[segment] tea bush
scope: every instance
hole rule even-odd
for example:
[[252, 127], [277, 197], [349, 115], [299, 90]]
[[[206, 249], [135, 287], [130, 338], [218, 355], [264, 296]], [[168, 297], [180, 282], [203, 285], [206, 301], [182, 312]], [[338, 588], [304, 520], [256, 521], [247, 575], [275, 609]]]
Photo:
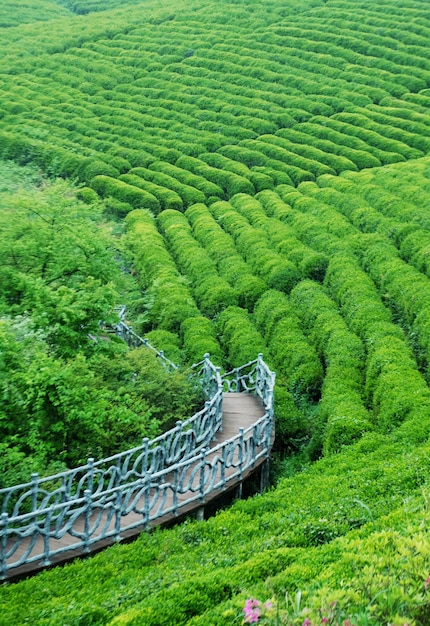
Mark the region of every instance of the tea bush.
[[180, 213], [172, 210], [166, 210], [159, 215], [158, 222], [182, 273], [190, 279], [193, 291], [200, 309], [207, 316], [212, 317], [228, 306], [237, 304], [237, 296], [233, 288], [219, 275], [215, 265], [206, 252], [194, 238], [187, 217]]

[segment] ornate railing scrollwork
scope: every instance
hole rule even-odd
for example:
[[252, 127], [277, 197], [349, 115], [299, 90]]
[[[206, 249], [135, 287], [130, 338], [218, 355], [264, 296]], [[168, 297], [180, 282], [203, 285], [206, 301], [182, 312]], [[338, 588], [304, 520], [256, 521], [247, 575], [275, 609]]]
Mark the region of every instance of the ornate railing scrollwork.
[[[49, 565], [56, 556], [78, 550], [89, 552], [92, 546], [103, 540], [120, 540], [125, 532], [148, 528], [150, 524], [169, 515], [178, 515], [193, 503], [202, 503], [209, 494], [226, 488], [239, 480], [262, 459], [269, 455], [273, 434], [273, 391], [275, 376], [266, 366], [261, 355], [254, 361], [221, 376], [219, 368], [212, 364], [208, 355], [193, 367], [202, 385], [207, 399], [202, 410], [154, 440], [143, 439], [140, 446], [100, 460], [89, 459], [87, 464], [52, 476], [42, 478], [33, 473], [30, 482], [0, 490], [0, 578], [5, 579], [8, 573], [25, 564]], [[257, 394], [263, 401], [265, 414], [249, 428], [240, 430], [237, 436], [213, 447], [215, 434], [222, 429], [222, 403], [223, 391], [244, 391]]]

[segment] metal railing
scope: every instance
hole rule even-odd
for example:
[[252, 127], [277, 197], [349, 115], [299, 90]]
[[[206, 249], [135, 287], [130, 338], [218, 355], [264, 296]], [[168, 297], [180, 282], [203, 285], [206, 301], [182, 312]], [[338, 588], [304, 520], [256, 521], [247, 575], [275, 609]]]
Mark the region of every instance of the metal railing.
[[131, 348], [145, 347], [153, 352], [163, 363], [167, 369], [173, 371], [179, 368], [178, 366], [166, 357], [163, 350], [158, 350], [153, 346], [151, 344], [147, 338], [143, 338], [136, 333], [125, 321], [126, 307], [125, 305], [120, 305], [114, 308], [119, 318], [119, 322], [110, 328]]
[[[78, 550], [88, 553], [93, 545], [105, 539], [121, 540], [121, 533], [137, 529], [145, 529], [153, 522], [169, 515], [177, 515], [194, 503], [203, 503], [207, 495], [217, 490], [222, 490], [242, 479], [243, 474], [269, 455], [273, 432], [273, 392], [275, 376], [264, 363], [261, 355], [254, 361], [221, 376], [219, 368], [212, 364], [208, 354], [194, 366], [207, 397], [204, 408], [186, 421], [177, 423], [176, 427], [151, 441], [144, 439], [142, 445], [99, 461], [89, 459], [86, 465], [43, 478], [34, 473], [28, 483], [0, 490], [1, 513], [0, 518], [0, 578], [5, 579], [8, 572], [21, 566], [33, 563], [47, 567], [55, 556]], [[265, 414], [247, 429], [239, 429], [238, 435], [212, 448], [208, 447], [222, 427], [222, 391], [250, 391], [259, 396], [264, 404]]]

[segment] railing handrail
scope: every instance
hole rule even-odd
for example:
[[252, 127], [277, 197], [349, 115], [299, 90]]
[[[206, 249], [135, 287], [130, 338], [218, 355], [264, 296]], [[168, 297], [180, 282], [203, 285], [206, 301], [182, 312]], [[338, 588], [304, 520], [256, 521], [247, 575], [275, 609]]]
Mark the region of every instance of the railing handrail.
[[[160, 481], [165, 477], [179, 469], [193, 465], [204, 457], [209, 454], [209, 450], [203, 450], [193, 457], [183, 460], [158, 472], [148, 475], [153, 481]], [[242, 430], [242, 432], [210, 449], [211, 456], [220, 452], [225, 448], [239, 440], [241, 436], [245, 436], [253, 430], [257, 426], [267, 420], [268, 414], [266, 413], [253, 424], [247, 428]], [[91, 495], [98, 499], [117, 493], [123, 489], [125, 485], [120, 485], [100, 492], [95, 492]], [[8, 515], [3, 513], [0, 517], [4, 519], [7, 517], [9, 521], [16, 522], [27, 519], [34, 519], [36, 513], [32, 512], [28, 512], [20, 515], [13, 518]], [[70, 502], [55, 503], [49, 507], [37, 510], [37, 515], [42, 515], [55, 508], [62, 509], [67, 508], [72, 503]], [[126, 484], [128, 488], [138, 487], [141, 483], [141, 478]], [[84, 502], [86, 496], [82, 496], [72, 501], [75, 503]]]
[[[207, 397], [204, 407], [190, 418], [177, 424], [174, 428], [152, 440], [144, 438], [141, 445], [100, 460], [89, 459], [87, 464], [40, 479], [35, 473], [29, 482], [0, 490], [0, 496], [4, 497], [0, 521], [0, 578], [5, 578], [6, 572], [11, 569], [43, 559], [43, 565], [49, 565], [51, 557], [79, 548], [89, 549], [89, 545], [108, 538], [120, 538], [120, 532], [148, 526], [149, 522], [170, 513], [176, 515], [185, 506], [204, 497], [215, 489], [223, 489], [233, 480], [241, 480], [244, 472], [269, 455], [273, 432], [273, 394], [275, 375], [264, 362], [261, 353], [255, 360], [221, 375], [220, 369], [211, 362], [209, 354], [205, 354], [203, 360], [193, 365]], [[209, 449], [210, 444], [218, 430], [222, 429], [222, 391], [242, 391], [255, 393], [263, 400], [265, 414], [246, 429], [239, 429], [238, 435]], [[50, 540], [58, 538], [67, 533], [77, 540], [61, 548], [50, 547]], [[30, 545], [16, 561], [10, 562], [18, 547], [29, 537]], [[100, 532], [89, 521], [91, 515], [107, 517]], [[37, 536], [43, 538], [44, 550], [36, 555], [32, 554]], [[73, 524], [84, 516], [86, 520], [85, 532], [74, 529]], [[136, 338], [163, 358], [164, 354], [158, 351], [132, 331], [132, 339]], [[143, 519], [132, 522], [123, 519], [132, 511], [137, 512]], [[171, 505], [166, 505], [167, 489], [171, 490], [173, 500]], [[138, 500], [144, 497], [145, 504], [136, 509]], [[121, 329], [130, 328], [121, 320]], [[185, 498], [179, 499], [177, 494], [186, 494]]]
[[[133, 455], [138, 452], [157, 454], [164, 444], [177, 441], [177, 437], [182, 435], [186, 438], [191, 439], [190, 431], [194, 433], [194, 445], [192, 449], [186, 447], [184, 451], [184, 458], [188, 457], [203, 447], [209, 444], [222, 424], [222, 382], [220, 374], [220, 369], [211, 362], [207, 353], [203, 360], [192, 367], [201, 367], [197, 374], [203, 387], [209, 389], [208, 398], [203, 408], [183, 422], [177, 422], [176, 426], [155, 438], [151, 440], [144, 438], [142, 444], [108, 457], [96, 460], [89, 458], [87, 463], [46, 477], [39, 477], [37, 473], [32, 474], [31, 479], [25, 483], [0, 489], [0, 499], [1, 507], [0, 512], [5, 512], [10, 500], [10, 496], [14, 493], [38, 487], [61, 480], [66, 481], [82, 474], [79, 483], [87, 473], [96, 470], [103, 465], [113, 464]], [[208, 428], [201, 434], [201, 425], [207, 416], [212, 414], [214, 418]], [[169, 459], [171, 455], [165, 450], [162, 454], [163, 458]], [[73, 485], [69, 484], [69, 493]]]

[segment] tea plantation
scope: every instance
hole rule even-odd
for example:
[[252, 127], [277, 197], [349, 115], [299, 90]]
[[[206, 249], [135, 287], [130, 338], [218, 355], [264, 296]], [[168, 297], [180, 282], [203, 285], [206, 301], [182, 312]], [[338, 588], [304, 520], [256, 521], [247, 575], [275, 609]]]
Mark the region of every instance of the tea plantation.
[[[90, 439], [101, 454], [165, 427], [199, 400], [186, 378], [158, 372], [148, 389], [143, 382], [153, 366], [117, 344], [96, 349], [88, 337], [120, 297], [128, 307], [135, 327], [175, 362], [188, 366], [207, 352], [224, 369], [241, 365], [261, 353], [277, 374], [275, 410], [277, 436], [272, 466], [273, 488], [241, 502], [203, 522], [189, 520], [176, 527], [141, 535], [134, 543], [112, 547], [97, 555], [0, 588], [0, 625], [219, 626], [248, 623], [312, 626], [426, 626], [430, 625], [430, 6], [427, 0], [160, 0], [4, 0], [0, 9], [0, 239], [0, 390], [0, 451], [8, 455], [0, 485], [28, 473], [79, 462]], [[131, 389], [136, 370], [141, 373], [140, 400]], [[172, 389], [157, 406], [159, 386]], [[46, 245], [50, 256], [45, 265], [38, 251]]]

